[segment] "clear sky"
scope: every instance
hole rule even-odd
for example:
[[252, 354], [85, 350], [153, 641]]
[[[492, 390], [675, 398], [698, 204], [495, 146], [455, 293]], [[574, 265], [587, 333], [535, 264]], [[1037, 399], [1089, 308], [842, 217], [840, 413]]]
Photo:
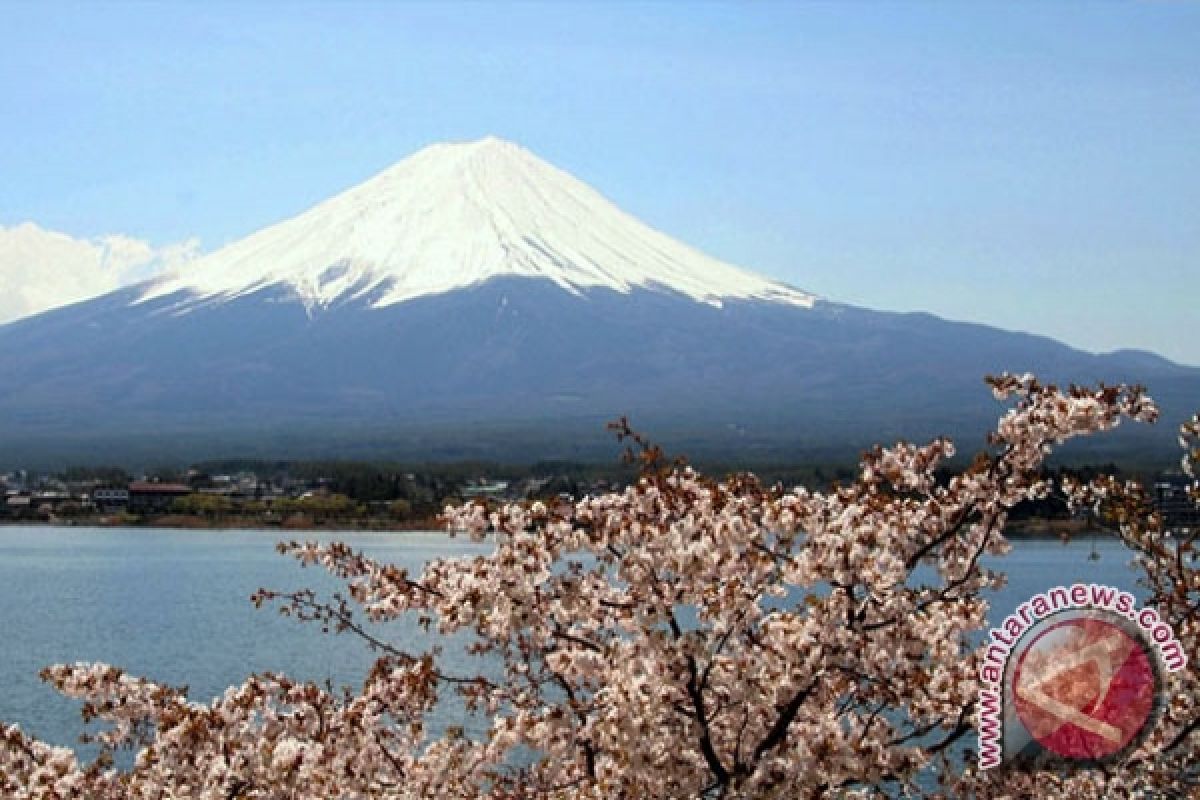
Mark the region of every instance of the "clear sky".
[[573, 173], [643, 220], [710, 253], [836, 300], [883, 309], [918, 310], [1043, 333], [1093, 351], [1136, 346], [1200, 365], [1200, 4], [1168, 2], [1064, 4], [630, 4], [465, 5], [232, 3], [61, 4], [0, 3], [0, 226], [29, 221], [76, 236], [122, 233], [162, 244], [197, 236], [208, 250], [293, 214], [360, 181], [428, 143], [494, 134], [516, 141]]

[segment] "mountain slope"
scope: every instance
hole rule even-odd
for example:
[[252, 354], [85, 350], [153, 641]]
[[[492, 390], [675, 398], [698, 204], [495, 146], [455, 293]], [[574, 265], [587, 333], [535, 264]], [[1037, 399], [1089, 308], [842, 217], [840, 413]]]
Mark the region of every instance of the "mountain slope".
[[[819, 302], [812, 309], [734, 300], [718, 308], [660, 292], [596, 290], [574, 296], [543, 280], [501, 277], [474, 287], [371, 311], [363, 299], [334, 306], [313, 317], [287, 295], [264, 292], [175, 317], [165, 300], [129, 307], [134, 293], [119, 294], [0, 328], [0, 351], [8, 368], [0, 383], [0, 443], [35, 453], [41, 445], [80, 440], [125, 446], [139, 439], [161, 449], [178, 435], [213, 453], [350, 453], [434, 455], [454, 440], [453, 457], [603, 457], [614, 449], [602, 436], [604, 422], [622, 413], [678, 447], [769, 459], [844, 456], [876, 440], [947, 433], [976, 442], [1000, 411], [980, 379], [986, 372], [1030, 370], [1061, 381], [1145, 381], [1176, 418], [1200, 397], [1200, 375], [1164, 361], [1124, 360], [1081, 353], [1047, 339], [917, 315], [886, 314]], [[1170, 448], [1170, 429], [1157, 430], [1156, 447]]]

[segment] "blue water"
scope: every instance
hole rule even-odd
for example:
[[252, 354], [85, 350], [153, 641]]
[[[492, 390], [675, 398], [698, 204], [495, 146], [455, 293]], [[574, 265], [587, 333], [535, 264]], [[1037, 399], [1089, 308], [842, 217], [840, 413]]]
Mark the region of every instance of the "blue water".
[[[80, 730], [78, 703], [61, 697], [37, 678], [38, 670], [55, 662], [104, 661], [168, 684], [189, 686], [192, 699], [208, 700], [252, 672], [270, 670], [341, 686], [360, 683], [375, 656], [353, 639], [320, 634], [319, 628], [252, 607], [248, 597], [259, 588], [336, 590], [340, 584], [318, 569], [301, 569], [295, 561], [274, 552], [280, 532], [80, 529], [8, 526], [0, 529], [0, 719], [56, 744], [75, 745]], [[1089, 560], [1092, 544], [1081, 540], [1065, 546], [1055, 541], [1021, 541], [1007, 557], [990, 563], [1009, 572], [1010, 584], [993, 598], [993, 624], [1033, 594], [1060, 583], [1098, 582], [1136, 591], [1136, 573], [1128, 567], [1129, 555], [1111, 540], [1098, 541], [1099, 560]], [[435, 533], [340, 534], [299, 534], [300, 538], [341, 539], [371, 555], [416, 570], [430, 558], [488, 550], [488, 546]], [[411, 625], [395, 625], [385, 630], [391, 640], [421, 649], [420, 633]], [[442, 723], [465, 724], [467, 719], [441, 719]], [[443, 715], [462, 714], [450, 708]]]
[[[298, 678], [331, 682], [336, 686], [360, 684], [375, 656], [355, 639], [322, 634], [317, 626], [282, 617], [272, 609], [256, 610], [248, 598], [259, 588], [336, 590], [343, 585], [317, 568], [300, 569], [298, 562], [274, 551], [280, 532], [80, 529], [0, 527], [0, 704], [0, 720], [16, 724], [50, 742], [74, 745], [81, 730], [77, 703], [62, 697], [38, 679], [39, 669], [57, 662], [104, 661], [167, 684], [188, 686], [190, 698], [207, 701], [252, 672], [281, 671]], [[345, 541], [373, 556], [417, 570], [429, 559], [486, 547], [436, 533], [374, 534], [341, 533], [334, 535], [301, 534], [298, 538]], [[394, 625], [384, 629], [391, 640], [412, 641], [419, 635], [412, 625]]]

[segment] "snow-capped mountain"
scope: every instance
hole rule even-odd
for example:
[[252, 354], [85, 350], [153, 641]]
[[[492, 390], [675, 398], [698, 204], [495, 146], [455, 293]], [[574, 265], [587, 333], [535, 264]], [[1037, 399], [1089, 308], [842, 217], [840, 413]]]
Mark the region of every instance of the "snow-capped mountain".
[[585, 184], [512, 143], [491, 137], [474, 142], [432, 145], [361, 184], [297, 216], [227, 246], [143, 293], [141, 302], [185, 292], [180, 308], [215, 299], [225, 300], [272, 287], [286, 287], [310, 309], [367, 297], [372, 308], [382, 308], [416, 298], [474, 286], [501, 275], [545, 279], [573, 293], [602, 288], [627, 293], [636, 288], [661, 288], [716, 306], [728, 299], [754, 299], [810, 307], [814, 296], [713, 259], [637, 221]]
[[[636, 221], [577, 180], [510, 143], [489, 139], [468, 144], [435, 145], [291, 220], [276, 224], [158, 279], [0, 327], [0, 465], [59, 454], [62, 460], [115, 460], [139, 446], [145, 460], [245, 454], [455, 458], [612, 457], [603, 422], [625, 413], [648, 432], [688, 452], [783, 460], [843, 456], [876, 441], [950, 433], [976, 443], [1001, 411], [981, 382], [987, 373], [1032, 371], [1059, 382], [1134, 381], [1147, 384], [1166, 411], [1157, 435], [1160, 452], [1169, 452], [1172, 423], [1200, 407], [1200, 371], [1140, 353], [1088, 354], [1043, 337], [912, 314], [878, 312], [837, 304], [703, 255]], [[1106, 442], [1133, 441], [1127, 432]]]

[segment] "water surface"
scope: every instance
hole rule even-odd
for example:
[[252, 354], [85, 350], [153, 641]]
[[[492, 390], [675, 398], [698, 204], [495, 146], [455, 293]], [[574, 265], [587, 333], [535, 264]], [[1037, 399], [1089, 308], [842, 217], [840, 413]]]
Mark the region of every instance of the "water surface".
[[[339, 583], [318, 569], [301, 569], [295, 560], [275, 553], [280, 531], [203, 531], [29, 527], [2, 527], [0, 537], [0, 718], [53, 743], [73, 745], [80, 731], [78, 704], [57, 694], [38, 679], [38, 670], [55, 662], [104, 661], [171, 685], [188, 685], [192, 699], [206, 701], [254, 671], [282, 671], [296, 678], [332, 682], [335, 686], [360, 684], [375, 656], [353, 639], [320, 634], [318, 627], [283, 618], [272, 610], [256, 610], [248, 599], [257, 588], [337, 590]], [[1136, 591], [1136, 573], [1127, 566], [1129, 554], [1111, 539], [1096, 542], [1099, 559], [1091, 560], [1091, 541], [1019, 540], [1009, 556], [992, 564], [1009, 572], [1010, 585], [993, 598], [993, 624], [1033, 594], [1060, 583], [1094, 581]], [[440, 533], [295, 533], [295, 537], [345, 541], [375, 557], [417, 570], [431, 558], [488, 550], [490, 546]], [[388, 627], [390, 639], [422, 650], [424, 640], [412, 624]], [[443, 710], [441, 723], [464, 724], [460, 710]]]

